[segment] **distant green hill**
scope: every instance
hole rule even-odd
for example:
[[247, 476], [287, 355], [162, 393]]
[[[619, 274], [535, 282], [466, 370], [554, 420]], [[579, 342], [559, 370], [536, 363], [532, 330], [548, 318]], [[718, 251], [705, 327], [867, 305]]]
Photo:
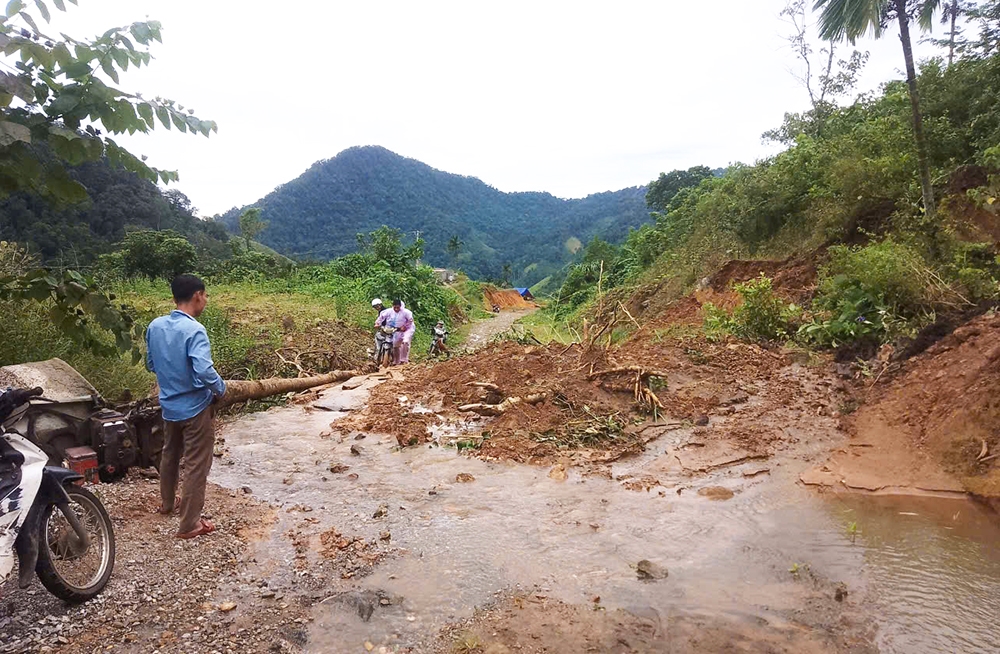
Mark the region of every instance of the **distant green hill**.
[[130, 229], [173, 230], [182, 234], [197, 247], [202, 257], [211, 260], [230, 256], [229, 235], [221, 224], [198, 219], [187, 197], [175, 190], [161, 191], [156, 185], [130, 172], [112, 166], [102, 160], [70, 168], [69, 174], [87, 189], [88, 198], [79, 204], [66, 206], [56, 205], [42, 197], [26, 193], [19, 193], [0, 199], [0, 239], [19, 242], [47, 264], [76, 267], [89, 266], [100, 254], [111, 251]]
[[[328, 160], [317, 162], [298, 178], [280, 186], [252, 206], [261, 207], [268, 226], [259, 240], [286, 256], [327, 260], [356, 250], [356, 235], [387, 225], [404, 231], [411, 239], [418, 231], [426, 243], [426, 263], [443, 267], [456, 263], [446, 249], [449, 239], [457, 235], [463, 243], [456, 265], [476, 278], [499, 277], [505, 265], [510, 265], [514, 280], [523, 286], [537, 282], [566, 264], [580, 246], [595, 236], [620, 242], [630, 230], [649, 220], [644, 186], [597, 194], [581, 199], [563, 200], [546, 193], [503, 193], [477, 179], [438, 171], [416, 160], [401, 157], [379, 146], [353, 147]], [[242, 209], [234, 208], [220, 217], [235, 232]]]

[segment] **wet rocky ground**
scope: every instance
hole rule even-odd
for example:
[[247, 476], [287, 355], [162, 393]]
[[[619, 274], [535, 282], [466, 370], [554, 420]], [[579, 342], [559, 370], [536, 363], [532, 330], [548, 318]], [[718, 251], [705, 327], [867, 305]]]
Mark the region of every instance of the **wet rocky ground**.
[[306, 611], [298, 603], [284, 601], [245, 575], [253, 568], [253, 546], [274, 521], [274, 510], [247, 494], [211, 487], [205, 509], [217, 526], [217, 533], [184, 543], [174, 538], [176, 518], [153, 515], [158, 502], [158, 482], [135, 475], [118, 484], [103, 484], [95, 487], [113, 519], [116, 536], [117, 555], [114, 576], [105, 591], [94, 600], [79, 606], [69, 606], [47, 593], [37, 580], [23, 591], [10, 582], [0, 590], [0, 652], [209, 652], [292, 651], [304, 642]]

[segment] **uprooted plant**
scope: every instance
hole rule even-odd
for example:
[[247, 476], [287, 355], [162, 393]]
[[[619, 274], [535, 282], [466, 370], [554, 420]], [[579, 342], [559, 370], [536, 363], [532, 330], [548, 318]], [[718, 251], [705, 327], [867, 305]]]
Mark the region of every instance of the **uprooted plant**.
[[614, 442], [627, 446], [641, 442], [636, 435], [627, 431], [628, 422], [627, 417], [618, 412], [606, 415], [595, 413], [588, 405], [578, 408], [565, 398], [557, 395], [552, 399], [569, 417], [559, 429], [531, 435], [532, 439], [541, 443], [549, 443], [561, 449], [579, 449], [604, 445]]
[[644, 411], [653, 414], [655, 418], [659, 412], [664, 406], [652, 388], [658, 385], [666, 385], [667, 373], [635, 366], [626, 366], [591, 372], [588, 376], [588, 380], [599, 380], [599, 384], [608, 390], [632, 393], [638, 406]]

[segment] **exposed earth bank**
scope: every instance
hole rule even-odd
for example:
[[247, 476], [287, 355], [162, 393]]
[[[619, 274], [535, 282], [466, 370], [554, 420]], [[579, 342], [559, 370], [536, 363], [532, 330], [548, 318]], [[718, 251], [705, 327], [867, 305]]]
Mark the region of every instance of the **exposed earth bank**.
[[1000, 375], [1000, 317], [992, 312], [957, 329], [921, 354], [901, 364], [888, 381], [870, 386], [865, 392], [866, 401], [846, 423], [851, 436], [846, 449], [835, 451], [825, 465], [804, 475], [805, 482], [873, 491], [920, 491], [969, 492], [1000, 507]]

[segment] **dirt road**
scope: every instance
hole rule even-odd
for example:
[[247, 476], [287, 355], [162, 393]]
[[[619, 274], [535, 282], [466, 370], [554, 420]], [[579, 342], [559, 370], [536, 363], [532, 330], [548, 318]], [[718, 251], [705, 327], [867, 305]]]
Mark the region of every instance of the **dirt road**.
[[509, 330], [517, 320], [533, 313], [537, 309], [525, 309], [523, 310], [505, 310], [488, 318], [475, 323], [462, 347], [468, 351], [476, 351], [489, 344], [494, 337]]
[[[337, 429], [342, 420], [367, 407], [372, 393], [393, 387], [374, 376], [350, 391], [335, 386], [300, 404], [243, 417], [222, 427], [208, 510], [220, 525], [219, 533], [189, 544], [171, 540], [172, 522], [148, 515], [155, 504], [155, 482], [132, 477], [125, 485], [102, 486], [119, 533], [119, 563], [113, 582], [99, 601], [77, 608], [61, 607], [36, 584], [27, 591], [1, 590], [0, 651], [217, 652], [663, 652], [701, 654], [732, 649], [753, 654], [794, 651], [808, 654], [997, 651], [1000, 637], [993, 618], [1000, 609], [1000, 530], [981, 508], [969, 502], [928, 498], [829, 498], [797, 483], [798, 476], [833, 449], [849, 447], [827, 405], [816, 407], [817, 395], [831, 380], [826, 372], [790, 364], [782, 373], [800, 380], [802, 391], [765, 415], [756, 415], [767, 389], [753, 388], [702, 426], [676, 420], [657, 425], [644, 452], [600, 468], [544, 467], [472, 459], [446, 444], [486, 425], [480, 421], [434, 427], [432, 442], [400, 450], [394, 437]], [[787, 447], [765, 460], [718, 448], [712, 438], [733, 429], [745, 413], [764, 429], [786, 433]], [[392, 400], [414, 415], [433, 415], [437, 408], [400, 394]]]

